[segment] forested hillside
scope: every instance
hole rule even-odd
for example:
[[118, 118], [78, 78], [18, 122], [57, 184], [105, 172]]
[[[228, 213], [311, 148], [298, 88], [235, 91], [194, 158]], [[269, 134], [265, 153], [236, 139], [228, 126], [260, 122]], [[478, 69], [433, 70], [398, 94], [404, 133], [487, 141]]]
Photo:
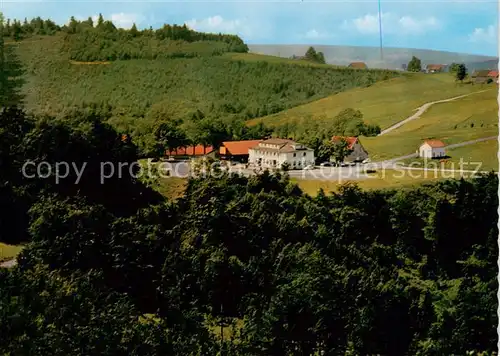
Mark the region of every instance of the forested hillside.
[[[168, 25], [156, 30], [148, 29], [139, 31], [134, 27], [130, 30], [116, 29], [111, 22], [102, 20], [90, 26], [91, 20], [79, 22], [73, 19], [67, 25], [59, 27], [51, 22], [36, 19], [27, 23], [13, 22], [5, 33], [5, 39], [24, 67], [26, 84], [23, 88], [26, 108], [36, 114], [47, 114], [63, 117], [77, 109], [86, 109], [103, 116], [119, 131], [131, 134], [139, 145], [142, 154], [151, 155], [162, 151], [156, 132], [159, 126], [166, 122], [183, 136], [181, 140], [170, 140], [172, 145], [182, 142], [220, 144], [221, 140], [262, 137], [263, 130], [251, 135], [245, 127], [246, 120], [271, 114], [352, 88], [368, 86], [376, 82], [399, 75], [395, 72], [374, 70], [356, 70], [323, 65], [305, 65], [291, 61], [267, 61], [265, 56], [260, 60], [254, 55], [245, 54], [246, 46], [237, 36], [205, 34], [192, 31], [183, 26]], [[210, 126], [218, 133], [209, 139], [202, 137]]]

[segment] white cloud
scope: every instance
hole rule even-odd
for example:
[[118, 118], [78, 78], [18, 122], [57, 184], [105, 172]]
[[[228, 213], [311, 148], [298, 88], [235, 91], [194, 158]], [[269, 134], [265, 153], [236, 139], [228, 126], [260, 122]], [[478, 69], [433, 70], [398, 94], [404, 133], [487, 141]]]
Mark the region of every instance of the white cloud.
[[121, 12], [123, 13], [116, 13], [111, 15], [111, 20], [115, 26], [119, 28], [123, 28], [127, 29], [131, 28], [134, 23], [137, 25], [138, 24], [143, 20], [143, 16], [139, 14], [130, 13], [128, 14]]
[[[402, 16], [392, 13], [381, 13], [382, 23], [382, 32], [388, 34], [396, 34], [409, 35], [413, 34], [417, 35], [440, 28], [441, 24], [435, 17], [415, 18], [411, 16]], [[368, 14], [348, 21], [344, 21], [342, 28], [345, 30], [354, 30], [362, 34], [378, 34], [379, 30], [379, 13], [374, 14]]]
[[470, 42], [479, 43], [489, 43], [493, 44], [498, 42], [498, 30], [495, 25], [490, 25], [486, 28], [475, 28], [473, 32], [469, 35], [469, 40]]
[[202, 20], [192, 19], [184, 22], [190, 28], [197, 31], [206, 32], [216, 33], [237, 34], [242, 35], [247, 37], [251, 35], [252, 32], [250, 28], [244, 20], [237, 19], [231, 20], [227, 20], [220, 16], [216, 15]]
[[324, 39], [332, 37], [332, 34], [326, 33], [328, 32], [317, 31], [316, 29], [312, 29], [305, 34], [304, 38], [311, 39]]

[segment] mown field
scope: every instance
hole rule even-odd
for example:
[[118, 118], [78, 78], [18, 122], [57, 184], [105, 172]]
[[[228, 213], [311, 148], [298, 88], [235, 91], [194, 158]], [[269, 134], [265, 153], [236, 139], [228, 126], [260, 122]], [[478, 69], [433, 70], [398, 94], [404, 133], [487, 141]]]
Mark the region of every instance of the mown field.
[[250, 126], [261, 121], [268, 125], [278, 126], [286, 123], [323, 118], [332, 118], [342, 110], [348, 108], [358, 109], [363, 113], [364, 119], [368, 124], [377, 124], [383, 129], [388, 127], [412, 115], [416, 109], [427, 102], [445, 99], [486, 89], [484, 85], [473, 85], [456, 83], [452, 75], [447, 73], [430, 75], [419, 73], [405, 73], [399, 77], [372, 85], [368, 87], [352, 89], [303, 105], [272, 115], [247, 121]]
[[[446, 179], [459, 179], [462, 175], [457, 172], [427, 172], [418, 170], [390, 169], [380, 170], [373, 174], [371, 174], [369, 178], [356, 180], [347, 180], [345, 179], [341, 181], [335, 180], [328, 181], [324, 180], [311, 180], [291, 179], [307, 194], [313, 196], [317, 195], [319, 189], [323, 189], [325, 193], [332, 192], [338, 192], [339, 187], [343, 184], [349, 183], [353, 183], [365, 190], [392, 189], [399, 189], [410, 188], [414, 186]], [[470, 173], [464, 172], [462, 177], [466, 178], [470, 176]]]
[[463, 169], [461, 170], [494, 171], [498, 171], [498, 140], [490, 140], [488, 141], [482, 142], [462, 147], [455, 148], [447, 150], [448, 157], [444, 159], [433, 160], [418, 158], [405, 159], [400, 163], [408, 166], [413, 165], [413, 167], [426, 167], [430, 169], [440, 168], [458, 170]]
[[[372, 161], [376, 161], [401, 156], [415, 152], [424, 139], [431, 138], [441, 139], [445, 144], [451, 144], [463, 142], [485, 137], [498, 135], [498, 116], [497, 91], [495, 87], [490, 86], [491, 90], [466, 97], [451, 102], [433, 105], [420, 117], [383, 136], [362, 138], [362, 143], [369, 153]], [[495, 150], [496, 142], [490, 141], [483, 144], [462, 147], [449, 153], [452, 159], [462, 156], [486, 157]], [[493, 167], [490, 163], [488, 167]]]
[[11, 259], [11, 258], [16, 257], [18, 253], [22, 250], [22, 246], [20, 245], [11, 245], [0, 242], [0, 262]]
[[[411, 171], [401, 168], [396, 170], [394, 169], [378, 170], [368, 178], [351, 180], [347, 179], [340, 180], [308, 180], [293, 178], [290, 179], [301, 188], [303, 192], [314, 197], [321, 187], [326, 192], [332, 192], [337, 191], [342, 184], [351, 183], [358, 185], [361, 189], [365, 190], [406, 188], [421, 184], [445, 179], [460, 178], [461, 174], [458, 172], [440, 172], [413, 170]], [[159, 183], [157, 188], [160, 193], [170, 199], [174, 200], [182, 196], [187, 181], [185, 178], [171, 177], [159, 179]], [[463, 174], [464, 178], [471, 176], [471, 173], [465, 172]]]
[[468, 169], [474, 169], [480, 163], [480, 170], [485, 171], [493, 170], [498, 171], [498, 140], [490, 140], [492, 141], [481, 142], [471, 145], [448, 150], [447, 154], [450, 156], [449, 162], [451, 162], [455, 167], [459, 165], [461, 157], [465, 163], [464, 167], [471, 167]]

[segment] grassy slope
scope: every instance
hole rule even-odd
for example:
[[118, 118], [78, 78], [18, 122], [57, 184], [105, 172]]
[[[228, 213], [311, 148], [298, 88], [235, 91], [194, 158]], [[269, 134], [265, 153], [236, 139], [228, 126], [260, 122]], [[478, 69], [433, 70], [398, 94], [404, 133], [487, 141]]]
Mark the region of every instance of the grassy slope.
[[10, 245], [0, 242], [0, 261], [2, 261], [10, 259], [17, 256], [22, 249], [22, 246], [18, 245]]
[[427, 102], [453, 97], [484, 89], [479, 85], [463, 85], [455, 83], [453, 77], [448, 73], [430, 75], [418, 73], [414, 74], [407, 73], [403, 76], [375, 84], [366, 88], [353, 89], [293, 108], [277, 114], [254, 119], [249, 121], [250, 126], [261, 121], [270, 125], [274, 125], [301, 119], [307, 117], [317, 118], [323, 115], [333, 117], [343, 109], [350, 107], [361, 110], [367, 123], [377, 124], [383, 129], [404, 119], [411, 115], [415, 109]]
[[498, 171], [498, 140], [490, 140], [492, 141], [481, 142], [471, 145], [447, 150], [447, 154], [450, 158], [438, 160], [426, 160], [418, 158], [407, 159], [400, 162], [406, 166], [412, 164], [416, 167], [426, 167], [430, 169], [435, 169], [435, 167], [442, 167], [446, 169], [465, 170], [492, 171], [490, 170]]
[[183, 178], [175, 177], [170, 177], [166, 178], [159, 178], [159, 186], [157, 189], [162, 195], [172, 200], [176, 200], [182, 196], [186, 187], [187, 180]]
[[498, 171], [498, 141], [496, 140], [490, 141], [482, 142], [469, 146], [461, 147], [450, 150], [446, 153], [452, 158], [449, 160], [457, 166], [460, 161], [460, 158], [463, 158], [463, 162], [470, 163], [469, 165], [464, 166], [464, 169], [468, 169], [466, 167], [470, 167], [469, 169], [475, 169], [477, 163], [481, 163], [480, 170], [485, 171], [493, 170]]
[[[415, 152], [424, 138], [435, 138], [443, 140], [447, 144], [458, 143], [484, 137], [498, 135], [498, 115], [497, 92], [495, 86], [490, 86], [491, 90], [460, 99], [452, 102], [433, 105], [420, 118], [410, 122], [395, 130], [383, 136], [366, 138], [362, 138], [363, 145], [370, 154], [372, 160], [377, 160], [396, 157]], [[450, 150], [449, 155], [466, 155], [476, 149], [471, 146], [466, 146], [454, 152]], [[492, 141], [476, 146], [480, 148], [492, 147], [483, 153], [490, 153], [496, 144]], [[484, 155], [480, 151], [474, 155]]]

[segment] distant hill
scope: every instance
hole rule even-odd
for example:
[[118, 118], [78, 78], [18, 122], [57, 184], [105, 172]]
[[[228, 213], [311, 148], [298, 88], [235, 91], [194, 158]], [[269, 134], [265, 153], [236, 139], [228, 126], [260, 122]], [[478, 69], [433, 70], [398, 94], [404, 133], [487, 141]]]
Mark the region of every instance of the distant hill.
[[483, 61], [482, 61], [466, 63], [465, 64], [469, 71], [469, 73], [471, 73], [475, 70], [484, 70], [489, 69], [493, 70], [498, 69], [498, 59]]
[[[483, 69], [496, 68], [498, 65], [498, 59], [494, 57], [450, 52], [419, 49], [397, 48], [383, 48], [384, 62], [380, 60], [379, 47], [342, 46], [318, 45], [311, 45], [318, 51], [323, 52], [327, 63], [341, 65], [347, 65], [352, 62], [359, 61], [365, 62], [369, 68], [402, 69], [402, 65], [408, 63], [413, 55], [421, 59], [423, 65], [430, 64], [450, 64], [454, 62], [465, 63], [469, 69]], [[256, 53], [283, 57], [302, 56], [307, 50], [309, 45], [248, 45], [250, 53]]]

